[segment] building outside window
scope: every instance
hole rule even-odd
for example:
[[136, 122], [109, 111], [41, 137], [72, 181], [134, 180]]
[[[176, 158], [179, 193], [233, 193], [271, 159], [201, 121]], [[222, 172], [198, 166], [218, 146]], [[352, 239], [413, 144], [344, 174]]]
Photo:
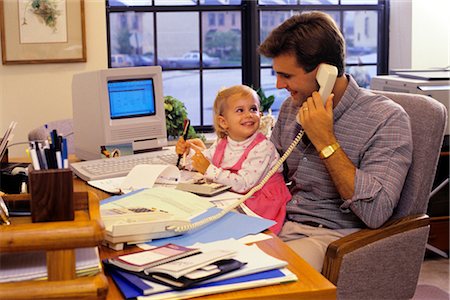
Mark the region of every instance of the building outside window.
[[164, 95], [171, 95], [184, 102], [193, 125], [199, 130], [212, 129], [212, 105], [216, 94], [221, 88], [243, 83], [255, 88], [261, 87], [267, 95], [275, 95], [276, 100], [272, 108], [276, 116], [283, 100], [288, 96], [286, 91], [275, 89], [276, 79], [271, 67], [271, 60], [256, 54], [257, 45], [279, 24], [296, 13], [313, 10], [321, 10], [331, 15], [340, 27], [347, 43], [346, 64], [346, 72], [351, 73], [361, 86], [368, 87], [372, 76], [387, 72], [388, 26], [388, 0], [241, 0], [112, 0], [107, 2], [107, 15], [109, 67], [119, 67], [160, 65], [163, 69], [163, 81]]

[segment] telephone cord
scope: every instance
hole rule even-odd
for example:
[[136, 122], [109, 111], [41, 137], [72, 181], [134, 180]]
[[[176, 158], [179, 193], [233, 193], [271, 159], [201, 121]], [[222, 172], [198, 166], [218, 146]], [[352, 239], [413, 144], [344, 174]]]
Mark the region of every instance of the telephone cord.
[[291, 144], [283, 155], [261, 181], [260, 183], [249, 190], [246, 194], [224, 209], [220, 212], [212, 216], [206, 218], [202, 220], [188, 225], [178, 226], [169, 226], [165, 229], [174, 231], [180, 233], [186, 232], [197, 228], [219, 219], [229, 212], [237, 207], [251, 197], [255, 193], [261, 189], [267, 182], [273, 174], [275, 174], [282, 165], [287, 158], [295, 148], [301, 140], [304, 134], [304, 130], [301, 130], [297, 135]]

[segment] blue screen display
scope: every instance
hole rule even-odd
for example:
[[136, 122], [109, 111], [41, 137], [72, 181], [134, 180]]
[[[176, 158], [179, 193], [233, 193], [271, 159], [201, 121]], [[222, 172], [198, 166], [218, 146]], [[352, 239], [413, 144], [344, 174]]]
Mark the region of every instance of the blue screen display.
[[110, 115], [111, 119], [128, 118], [155, 115], [155, 101], [153, 79], [117, 80], [107, 82], [110, 106]]

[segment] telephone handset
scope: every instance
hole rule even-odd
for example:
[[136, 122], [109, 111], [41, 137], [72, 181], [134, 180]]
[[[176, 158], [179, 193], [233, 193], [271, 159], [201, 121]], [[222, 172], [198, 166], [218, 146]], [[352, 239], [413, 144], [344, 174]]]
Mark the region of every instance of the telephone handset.
[[[250, 189], [246, 194], [224, 209], [219, 213], [195, 223], [182, 226], [168, 226], [166, 230], [172, 230], [179, 233], [185, 232], [202, 226], [219, 219], [227, 213], [243, 203], [248, 199], [256, 192], [260, 190], [273, 174], [275, 174], [300, 141], [304, 134], [304, 130], [301, 130], [297, 135], [286, 151], [273, 167], [266, 175], [259, 184]], [[317, 72], [316, 79], [320, 87], [318, 92], [320, 94], [324, 104], [331, 93], [337, 78], [337, 67], [323, 63], [320, 64]]]
[[337, 68], [334, 66], [327, 64], [323, 63], [321, 64], [320, 64], [317, 72], [316, 79], [320, 87], [318, 92], [320, 95], [324, 104], [325, 104], [328, 98], [331, 93], [337, 78]]

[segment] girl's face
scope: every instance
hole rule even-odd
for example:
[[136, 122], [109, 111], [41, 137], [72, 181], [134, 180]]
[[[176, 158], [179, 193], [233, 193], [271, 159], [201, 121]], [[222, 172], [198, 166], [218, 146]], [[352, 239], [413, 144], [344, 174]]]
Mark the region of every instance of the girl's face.
[[219, 124], [227, 133], [230, 138], [236, 141], [242, 141], [248, 138], [258, 130], [260, 125], [260, 121], [259, 100], [251, 95], [244, 96], [240, 95], [235, 95], [227, 99], [223, 115], [218, 117], [219, 119]]

